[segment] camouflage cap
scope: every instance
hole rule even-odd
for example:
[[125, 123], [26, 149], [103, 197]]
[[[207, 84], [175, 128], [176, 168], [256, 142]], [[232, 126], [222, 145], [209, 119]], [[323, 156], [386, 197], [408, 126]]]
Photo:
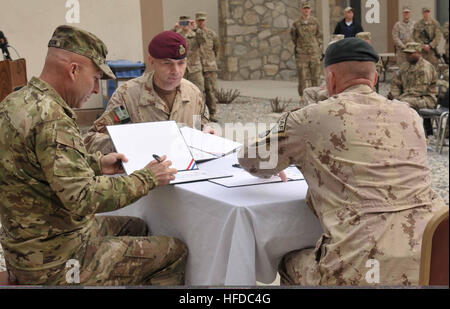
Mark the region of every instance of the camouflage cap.
[[430, 7], [423, 7], [422, 10], [422, 12], [426, 12], [426, 11], [430, 12], [431, 11]]
[[62, 25], [57, 27], [52, 36], [48, 44], [48, 47], [60, 48], [86, 57], [92, 60], [104, 73], [102, 79], [114, 79], [116, 78], [114, 74], [106, 63], [106, 58], [108, 51], [106, 45], [97, 37], [93, 34], [87, 31], [72, 26]]
[[197, 12], [195, 15], [195, 19], [198, 20], [204, 20], [208, 19], [205, 17], [207, 17], [207, 13], [203, 12]]
[[404, 6], [402, 12], [411, 12], [411, 10], [409, 6]]
[[415, 42], [408, 42], [403, 50], [404, 53], [410, 53], [421, 52], [422, 50], [422, 44]]
[[311, 8], [311, 4], [308, 2], [303, 2], [301, 7], [304, 8]]
[[360, 39], [367, 40], [371, 40], [371, 33], [369, 32], [361, 32], [357, 33], [355, 37]]

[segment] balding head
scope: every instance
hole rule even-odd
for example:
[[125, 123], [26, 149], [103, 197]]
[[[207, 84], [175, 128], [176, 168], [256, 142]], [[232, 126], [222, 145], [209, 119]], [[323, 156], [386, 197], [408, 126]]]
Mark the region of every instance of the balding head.
[[361, 84], [370, 86], [372, 89], [376, 84], [377, 78], [376, 65], [374, 62], [368, 61], [347, 61], [330, 65], [325, 69], [327, 88], [330, 96], [337, 94], [352, 86]]

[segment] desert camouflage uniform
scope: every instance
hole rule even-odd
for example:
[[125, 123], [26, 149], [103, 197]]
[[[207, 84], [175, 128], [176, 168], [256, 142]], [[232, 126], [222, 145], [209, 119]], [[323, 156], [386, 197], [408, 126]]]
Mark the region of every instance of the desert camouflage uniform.
[[414, 30], [415, 21], [409, 20], [408, 22], [402, 21], [398, 21], [394, 26], [392, 32], [393, 39], [395, 44], [396, 55], [397, 65], [403, 64], [406, 60], [403, 50], [405, 47], [406, 43], [410, 42], [414, 42], [413, 32]]
[[[94, 123], [85, 136], [86, 149], [91, 153], [99, 151], [105, 154], [111, 152], [115, 149], [109, 136], [106, 130], [106, 126], [116, 124], [114, 109], [116, 107], [123, 106], [128, 113], [133, 123], [174, 120], [179, 124], [185, 124], [191, 127], [198, 127], [207, 123], [208, 119], [204, 116], [205, 110], [202, 94], [194, 84], [184, 79], [183, 78], [177, 90], [175, 101], [171, 111], [154, 90], [153, 83], [153, 71], [126, 82], [117, 89], [112, 96], [103, 115], [98, 119]], [[199, 123], [194, 123], [194, 117], [197, 117]]]
[[[425, 45], [427, 41], [423, 32], [424, 28], [428, 33], [429, 37], [431, 41], [428, 45], [436, 51], [441, 40], [442, 36], [441, 28], [439, 22], [432, 18], [429, 19], [431, 20], [427, 21], [423, 19], [418, 22], [414, 25], [413, 37], [416, 42], [421, 43]], [[423, 57], [437, 68], [439, 63], [439, 59], [436, 56], [432, 49], [427, 53], [423, 48], [422, 53]]]
[[185, 38], [187, 43], [188, 51], [187, 62], [187, 66], [184, 78], [185, 78], [193, 83], [199, 88], [203, 94], [205, 90], [205, 83], [202, 70], [201, 55], [201, 51], [200, 49], [201, 45], [205, 43], [205, 39], [201, 33], [197, 34], [197, 33], [191, 30], [185, 35], [181, 30], [176, 31]]
[[[153, 189], [157, 183], [155, 175], [146, 169], [138, 170], [129, 176], [115, 177], [101, 176], [101, 153], [89, 154], [86, 150], [73, 111], [55, 90], [42, 80], [34, 77], [26, 87], [8, 96], [0, 106], [0, 201], [1, 229], [0, 242], [3, 248], [8, 269], [21, 284], [39, 284], [52, 285], [67, 284], [65, 265], [68, 260], [75, 259], [81, 264], [81, 284], [183, 284], [187, 249], [180, 241], [166, 237], [145, 237], [148, 233], [139, 219], [113, 219], [106, 222], [95, 218], [95, 214], [115, 210], [133, 203]], [[118, 235], [126, 235], [127, 225], [136, 227], [140, 226], [141, 233], [130, 233], [144, 237], [114, 237]], [[109, 233], [108, 230], [124, 230], [120, 233]]]
[[205, 42], [201, 47], [201, 57], [203, 69], [203, 73], [205, 84], [205, 102], [210, 114], [210, 119], [215, 119], [216, 109], [217, 100], [216, 95], [218, 87], [217, 82], [217, 76], [218, 68], [216, 60], [219, 52], [220, 44], [217, 34], [212, 30], [207, 28], [203, 31], [198, 28], [196, 29], [197, 35], [204, 36]]
[[391, 83], [391, 88], [390, 92], [395, 99], [409, 103], [411, 107], [417, 110], [423, 108], [434, 108], [437, 101], [436, 94], [437, 96], [437, 83], [438, 77], [435, 69], [432, 64], [427, 61], [422, 57], [414, 66], [406, 62], [405, 62], [395, 74]]
[[301, 97], [305, 88], [313, 86], [319, 86], [321, 69], [321, 60], [323, 40], [323, 36], [321, 32], [321, 28], [317, 18], [310, 16], [308, 20], [304, 20], [301, 18], [297, 21], [293, 23], [290, 33], [295, 46], [295, 58], [296, 58], [299, 81], [298, 92]]
[[[427, 165], [425, 136], [422, 127], [422, 118], [404, 102], [390, 101], [374, 92], [368, 85], [356, 85], [327, 100], [284, 115], [273, 130], [248, 148], [244, 147], [239, 154], [241, 166], [255, 176], [268, 177], [281, 171], [293, 163], [302, 171], [308, 185], [306, 201], [320, 220], [324, 232], [314, 248], [299, 250], [287, 254], [280, 264], [279, 270], [282, 284], [313, 285], [369, 285], [366, 275], [375, 259], [379, 264], [379, 285], [418, 285], [422, 235], [426, 224], [436, 211], [447, 205], [431, 188], [430, 172]], [[273, 159], [265, 156], [270, 149], [271, 156], [278, 154], [278, 160], [273, 168], [261, 169], [261, 162]], [[254, 154], [258, 148], [264, 150], [264, 158], [249, 158], [249, 154]], [[278, 142], [272, 151], [268, 145], [271, 140]]]

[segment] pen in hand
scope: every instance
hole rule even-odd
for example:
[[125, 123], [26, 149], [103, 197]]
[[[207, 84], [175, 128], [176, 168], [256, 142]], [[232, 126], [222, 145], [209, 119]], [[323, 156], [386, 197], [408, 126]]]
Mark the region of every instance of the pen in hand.
[[162, 161], [161, 158], [156, 154], [154, 154], [152, 155], [155, 160], [159, 163], [163, 162]]

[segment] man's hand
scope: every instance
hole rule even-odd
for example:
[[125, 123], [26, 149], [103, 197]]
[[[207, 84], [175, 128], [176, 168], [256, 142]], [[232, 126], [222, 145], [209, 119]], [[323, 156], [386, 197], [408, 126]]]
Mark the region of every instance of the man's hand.
[[203, 134], [204, 133], [210, 134], [217, 135], [214, 129], [208, 126], [209, 125], [204, 125], [203, 129], [202, 130]]
[[426, 43], [423, 47], [426, 52], [428, 53], [431, 49], [431, 47], [427, 44]]
[[173, 176], [177, 173], [177, 169], [173, 168], [169, 168], [172, 164], [171, 160], [165, 161], [168, 157], [165, 155], [161, 157], [161, 161], [159, 162], [155, 160], [151, 161], [145, 168], [149, 170], [156, 176], [158, 182], [157, 187], [168, 185], [170, 181], [175, 180], [175, 176]]
[[282, 181], [283, 182], [287, 182], [288, 180], [288, 179], [284, 171], [282, 171], [277, 175], [280, 177]]
[[125, 156], [124, 154], [117, 153], [113, 152], [106, 155], [102, 157], [101, 162], [102, 169], [102, 173], [106, 175], [112, 175], [117, 174], [124, 173], [124, 171], [122, 167], [121, 162], [128, 162], [128, 160]]

